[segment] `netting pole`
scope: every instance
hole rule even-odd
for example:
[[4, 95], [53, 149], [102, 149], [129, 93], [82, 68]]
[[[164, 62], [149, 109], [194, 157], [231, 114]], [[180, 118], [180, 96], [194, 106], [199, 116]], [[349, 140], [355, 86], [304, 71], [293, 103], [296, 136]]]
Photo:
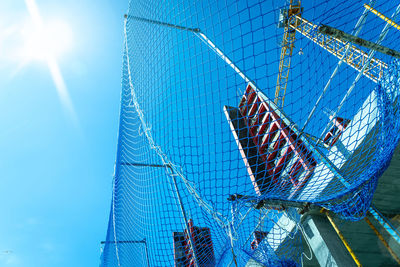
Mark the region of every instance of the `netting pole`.
[[145, 249], [146, 255], [147, 266], [150, 267], [149, 261], [149, 257], [148, 252], [147, 241], [145, 237], [143, 240], [143, 241], [145, 245]]
[[[177, 184], [175, 177], [176, 176], [177, 176], [174, 171], [170, 164], [149, 164], [132, 162], [132, 163], [123, 162], [121, 165], [130, 166], [152, 167], [159, 168], [168, 168], [170, 171], [169, 176], [172, 178], [175, 190], [181, 210], [185, 224], [185, 228], [189, 227], [188, 226], [188, 221], [186, 212], [182, 202], [182, 199], [178, 189]], [[193, 254], [193, 256], [196, 266], [199, 266], [196, 255], [193, 240], [190, 232], [189, 229], [187, 229], [190, 242], [190, 246], [192, 250]], [[147, 247], [146, 239], [143, 240], [145, 241], [140, 241], [145, 243], [146, 247], [145, 247], [147, 258], [147, 262], [149, 267], [149, 261]]]
[[127, 18], [132, 19], [138, 21], [140, 21], [152, 24], [169, 27], [181, 30], [184, 30], [192, 32], [198, 32], [201, 30], [197, 28], [191, 28], [183, 26], [173, 24], [169, 23], [161, 22], [162, 21], [153, 20], [141, 17], [129, 15], [125, 14], [124, 17], [126, 20]]
[[235, 255], [233, 247], [234, 247], [233, 241], [233, 237], [232, 230], [235, 220], [235, 215], [237, 211], [237, 203], [233, 203], [231, 207], [232, 221], [232, 222], [228, 224], [229, 228], [229, 234], [231, 246], [231, 250], [233, 257], [232, 261], [230, 262], [229, 266], [231, 266], [234, 261], [236, 267], [238, 267], [236, 259], [236, 255]]
[[164, 26], [177, 29], [191, 32], [202, 41], [215, 53], [229, 66], [243, 79], [244, 79], [246, 83], [249, 83], [256, 87], [254, 83], [249, 79], [247, 75], [236, 66], [231, 59], [227, 56], [198, 28], [192, 28], [178, 25], [150, 19], [134, 16], [129, 15], [125, 15], [125, 18], [129, 18], [138, 21], [144, 22], [161, 26]]
[[121, 267], [119, 256], [119, 253], [117, 243], [116, 223], [115, 210], [115, 182], [115, 175], [113, 178], [113, 186], [112, 203], [112, 211], [113, 229], [113, 235], [115, 243], [115, 250], [118, 266]]
[[195, 248], [192, 237], [190, 232], [189, 227], [187, 216], [182, 201], [177, 185], [176, 178], [175, 180], [176, 175], [170, 165], [167, 165], [167, 166], [171, 172], [170, 174], [169, 174], [172, 179], [178, 199], [178, 200], [182, 213], [185, 222], [185, 226], [187, 229], [190, 242], [190, 246], [192, 250], [193, 256], [195, 263], [196, 266], [198, 267], [200, 266], [197, 261], [196, 253], [195, 252]]
[[230, 232], [230, 237], [231, 249], [232, 255], [233, 257], [231, 262], [229, 266], [232, 266], [230, 265], [234, 262], [236, 267], [238, 267], [238, 266], [235, 253], [234, 252], [233, 245], [234, 247], [233, 243], [233, 239], [231, 229], [231, 225], [229, 230]]
[[246, 83], [250, 83], [253, 87], [256, 87], [252, 81], [234, 64], [232, 60], [223, 53], [207, 36], [199, 30], [200, 31], [195, 33], [195, 35], [200, 39], [213, 51], [223, 60], [225, 61], [227, 65], [228, 65], [246, 81]]

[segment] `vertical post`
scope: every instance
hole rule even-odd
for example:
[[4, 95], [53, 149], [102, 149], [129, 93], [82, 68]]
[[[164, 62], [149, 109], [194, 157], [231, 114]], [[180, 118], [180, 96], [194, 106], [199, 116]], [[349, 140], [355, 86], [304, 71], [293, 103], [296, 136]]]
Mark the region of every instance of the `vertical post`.
[[144, 238], [143, 241], [145, 245], [146, 259], [147, 263], [147, 267], [150, 267], [149, 260], [148, 250], [146, 238]]
[[[185, 227], [188, 227], [188, 221], [185, 209], [184, 208], [180, 194], [178, 189], [177, 184], [175, 177], [176, 175], [173, 170], [173, 169], [170, 165], [166, 165], [166, 167], [168, 167], [170, 169], [171, 173], [169, 173], [170, 177], [172, 178], [175, 189], [178, 199], [179, 204], [181, 209], [185, 224]], [[195, 262], [195, 266], [198, 267], [199, 267], [197, 260], [194, 243], [193, 242], [192, 236], [189, 230], [190, 229], [187, 229], [190, 242], [190, 246], [192, 250], [193, 256]]]
[[[167, 168], [170, 170], [169, 175], [172, 179], [174, 186], [183, 217], [185, 224], [186, 229], [188, 226], [188, 220], [187, 215], [185, 209], [183, 205], [182, 199], [178, 189], [176, 179], [175, 180], [176, 175], [171, 165], [167, 164], [152, 164], [140, 163], [132, 162], [126, 163], [128, 162], [122, 162], [121, 165], [128, 166], [135, 166], [148, 167], [163, 168]], [[188, 229], [189, 235], [188, 233], [191, 248], [193, 253], [193, 257], [196, 265], [197, 267], [199, 266], [197, 260], [195, 249], [195, 248], [191, 234]], [[146, 239], [144, 239], [147, 258], [147, 263], [148, 267], [149, 267], [149, 260], [148, 255], [147, 244]]]

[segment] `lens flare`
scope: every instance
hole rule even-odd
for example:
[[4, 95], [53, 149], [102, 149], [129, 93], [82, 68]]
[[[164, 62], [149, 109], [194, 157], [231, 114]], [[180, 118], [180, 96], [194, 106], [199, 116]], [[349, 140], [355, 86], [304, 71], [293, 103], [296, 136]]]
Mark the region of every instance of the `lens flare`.
[[40, 28], [38, 25], [26, 23], [26, 24], [22, 30], [22, 33], [24, 41], [24, 46], [22, 50], [22, 56], [29, 61], [32, 60], [46, 60], [50, 57], [54, 57], [58, 58], [60, 57], [71, 48], [72, 42], [72, 32], [70, 27], [65, 22], [59, 21], [53, 21]]

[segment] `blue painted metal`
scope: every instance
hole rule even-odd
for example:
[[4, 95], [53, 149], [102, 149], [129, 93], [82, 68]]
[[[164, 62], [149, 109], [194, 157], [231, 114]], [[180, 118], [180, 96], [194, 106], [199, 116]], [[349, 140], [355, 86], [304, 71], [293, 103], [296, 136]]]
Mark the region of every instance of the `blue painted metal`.
[[399, 243], [400, 243], [400, 234], [387, 219], [387, 218], [382, 215], [375, 207], [371, 206], [369, 209], [369, 212], [380, 224], [390, 235], [391, 237]]

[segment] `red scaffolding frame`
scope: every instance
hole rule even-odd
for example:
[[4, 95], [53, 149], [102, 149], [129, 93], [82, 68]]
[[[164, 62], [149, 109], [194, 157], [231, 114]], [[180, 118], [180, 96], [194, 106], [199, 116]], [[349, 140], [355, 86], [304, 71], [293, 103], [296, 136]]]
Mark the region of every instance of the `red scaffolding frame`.
[[313, 153], [305, 146], [303, 142], [291, 128], [278, 114], [272, 107], [268, 98], [261, 93], [256, 91], [251, 84], [248, 84], [245, 93], [242, 97], [238, 108], [225, 106], [224, 110], [228, 120], [251, 179], [255, 190], [258, 195], [262, 195], [266, 191], [272, 186], [279, 184], [283, 190], [291, 189], [291, 197], [295, 195], [305, 184], [313, 173], [317, 163], [313, 156]]

